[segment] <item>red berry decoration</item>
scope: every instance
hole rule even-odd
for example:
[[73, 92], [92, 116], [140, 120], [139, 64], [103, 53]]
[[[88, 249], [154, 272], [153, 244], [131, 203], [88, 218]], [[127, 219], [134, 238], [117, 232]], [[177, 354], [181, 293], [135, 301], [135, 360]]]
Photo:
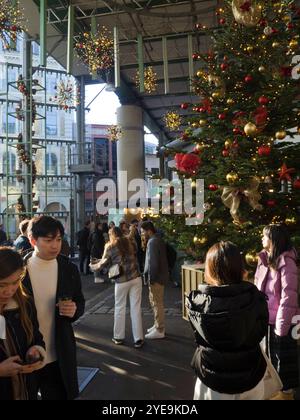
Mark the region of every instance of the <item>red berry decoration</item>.
[[300, 179], [297, 179], [293, 184], [293, 188], [299, 190], [300, 190]]
[[259, 147], [258, 152], [259, 156], [263, 157], [264, 156], [269, 156], [271, 153], [271, 147], [267, 146], [264, 145], [264, 146]]
[[189, 105], [188, 103], [182, 103], [181, 105], [181, 109], [184, 110], [188, 109]]
[[200, 58], [199, 54], [193, 54], [192, 58], [195, 60], [199, 59]]
[[226, 158], [229, 157], [230, 153], [229, 150], [226, 150], [226, 149], [222, 151], [223, 158], [224, 157]]
[[222, 63], [220, 66], [220, 67], [222, 71], [226, 71], [228, 68], [228, 64], [226, 63]]
[[218, 117], [219, 119], [220, 120], [225, 120], [226, 118], [226, 114], [225, 113], [221, 113], [221, 115], [220, 113]]
[[277, 203], [276, 204], [276, 200], [268, 200], [267, 202], [267, 206], [270, 207], [275, 207]]
[[209, 190], [213, 192], [217, 191], [218, 190], [218, 186], [214, 184], [210, 184], [212, 185], [209, 185]]
[[267, 97], [263, 96], [261, 96], [258, 101], [261, 105], [267, 105], [269, 103], [269, 99]]
[[225, 18], [221, 18], [219, 21], [220, 24], [223, 25], [226, 23], [226, 19]]
[[244, 79], [246, 83], [249, 83], [253, 82], [253, 76], [249, 74], [250, 75], [247, 75]]

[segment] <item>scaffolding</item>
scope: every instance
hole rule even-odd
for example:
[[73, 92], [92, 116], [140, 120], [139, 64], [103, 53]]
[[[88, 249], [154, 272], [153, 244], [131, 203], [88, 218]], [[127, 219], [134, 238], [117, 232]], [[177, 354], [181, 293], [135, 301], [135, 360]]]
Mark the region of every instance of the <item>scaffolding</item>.
[[[74, 243], [74, 229], [75, 193], [74, 174], [69, 171], [70, 160], [75, 143], [73, 139], [73, 126], [72, 130], [72, 139], [51, 137], [47, 129], [47, 115], [49, 111], [56, 113], [63, 112], [59, 104], [50, 100], [47, 90], [47, 78], [49, 73], [54, 74], [57, 80], [61, 80], [67, 76], [63, 70], [33, 67], [32, 48], [32, 43], [24, 33], [23, 46], [23, 65], [10, 62], [0, 63], [0, 66], [4, 66], [6, 89], [0, 92], [0, 104], [2, 117], [5, 112], [5, 129], [0, 137], [0, 142], [3, 146], [4, 152], [2, 156], [2, 173], [0, 173], [0, 221], [4, 224], [7, 235], [10, 240], [14, 239], [18, 233], [18, 224], [22, 219], [31, 217], [35, 215], [46, 214], [56, 217], [63, 221], [73, 243]], [[54, 171], [51, 167], [51, 148], [56, 145], [60, 152], [59, 170]], [[65, 194], [64, 198], [68, 200], [68, 206], [57, 203], [51, 203], [49, 198], [57, 197], [63, 190]], [[10, 126], [12, 120], [16, 121], [17, 133], [11, 133]], [[39, 132], [35, 135], [35, 128], [39, 124]], [[74, 105], [67, 110], [71, 112], [75, 110]]]

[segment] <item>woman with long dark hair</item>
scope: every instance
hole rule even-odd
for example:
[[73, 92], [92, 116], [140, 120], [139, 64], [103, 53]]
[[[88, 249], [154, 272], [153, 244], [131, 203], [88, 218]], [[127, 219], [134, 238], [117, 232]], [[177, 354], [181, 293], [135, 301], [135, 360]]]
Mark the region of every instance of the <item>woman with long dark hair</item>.
[[298, 284], [299, 280], [298, 275], [297, 259], [298, 257], [287, 228], [283, 225], [275, 224], [264, 228], [262, 241], [264, 250], [259, 255], [259, 261], [255, 277], [255, 281], [258, 288], [268, 296], [269, 320], [269, 331], [267, 343], [267, 350], [283, 384], [283, 390], [273, 399], [282, 399], [288, 400], [293, 399], [293, 389], [299, 386], [299, 372], [298, 361], [297, 340], [292, 335], [293, 326], [297, 323], [296, 315], [299, 315], [298, 296]]
[[262, 400], [265, 396], [264, 381], [267, 365], [259, 344], [266, 334], [268, 326], [268, 309], [265, 295], [252, 284], [243, 280], [244, 274], [243, 258], [238, 247], [229, 242], [222, 242], [215, 245], [208, 251], [205, 268], [205, 280], [208, 285], [201, 285], [197, 291], [192, 291], [187, 301], [190, 321], [194, 331], [197, 345], [192, 364], [198, 378], [196, 382], [194, 400]]
[[39, 330], [35, 307], [32, 301], [26, 293], [23, 287], [22, 282], [26, 274], [22, 257], [13, 249], [1, 246], [0, 251], [0, 400], [17, 400], [36, 399], [35, 388], [30, 374], [36, 370], [40, 369], [44, 366], [43, 360], [45, 356], [44, 342]]
[[144, 342], [141, 305], [142, 299], [142, 281], [139, 269], [137, 257], [137, 249], [133, 242], [123, 234], [120, 228], [115, 227], [109, 230], [110, 240], [105, 247], [104, 253], [101, 261], [95, 264], [91, 265], [91, 270], [96, 271], [100, 270], [105, 267], [109, 268], [118, 265], [120, 269], [120, 274], [115, 280], [115, 306], [113, 342], [118, 345], [123, 344], [125, 339], [126, 305], [128, 295], [130, 302], [130, 310], [132, 326], [132, 331], [134, 339], [134, 347], [139, 348], [143, 346]]

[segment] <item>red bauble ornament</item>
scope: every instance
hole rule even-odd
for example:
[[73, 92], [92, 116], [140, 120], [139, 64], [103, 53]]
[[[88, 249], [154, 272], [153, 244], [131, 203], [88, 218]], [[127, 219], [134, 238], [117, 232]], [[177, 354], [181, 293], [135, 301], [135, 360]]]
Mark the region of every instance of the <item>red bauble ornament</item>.
[[233, 134], [236, 135], [243, 135], [242, 129], [241, 131], [239, 128], [234, 128], [233, 130]]
[[226, 150], [226, 149], [222, 151], [223, 158], [224, 157], [226, 158], [229, 157], [230, 153], [229, 150]]
[[225, 120], [226, 118], [226, 114], [225, 113], [221, 113], [221, 115], [220, 113], [218, 117], [219, 119], [220, 120]]
[[226, 23], [226, 19], [225, 18], [221, 18], [219, 21], [220, 24], [223, 25]]
[[207, 108], [202, 107], [198, 108], [198, 112], [203, 113], [204, 113], [208, 110], [205, 109]]
[[195, 60], [199, 59], [200, 58], [199, 54], [193, 54], [192, 58]]
[[267, 202], [267, 206], [270, 207], [275, 207], [277, 203], [276, 200], [268, 200]]
[[11, 28], [12, 31], [14, 32], [18, 30], [17, 26], [13, 25]]
[[189, 105], [188, 103], [182, 103], [181, 105], [181, 109], [185, 110], [188, 109]]
[[289, 24], [288, 22], [287, 28], [290, 30], [294, 29], [294, 25], [291, 21]]
[[264, 156], [269, 156], [271, 153], [271, 147], [265, 145], [260, 147], [259, 146], [258, 152], [259, 156], [263, 157]]
[[228, 64], [226, 63], [222, 63], [220, 66], [220, 67], [222, 71], [226, 71], [228, 68]]
[[253, 76], [249, 74], [244, 78], [244, 79], [246, 83], [250, 83], [253, 82]]
[[214, 192], [218, 190], [218, 186], [214, 184], [210, 184], [209, 187], [208, 187], [210, 191]]
[[265, 96], [261, 96], [258, 101], [261, 105], [267, 105], [269, 103], [269, 99]]
[[300, 190], [300, 179], [297, 179], [293, 184], [293, 188], [299, 190]]

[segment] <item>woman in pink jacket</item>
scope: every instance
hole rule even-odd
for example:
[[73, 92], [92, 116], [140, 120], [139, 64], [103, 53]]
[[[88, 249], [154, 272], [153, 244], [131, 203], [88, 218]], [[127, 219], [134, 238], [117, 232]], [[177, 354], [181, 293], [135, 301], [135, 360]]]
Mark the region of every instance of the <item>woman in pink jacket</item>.
[[283, 384], [283, 391], [273, 399], [293, 399], [293, 389], [298, 387], [299, 381], [298, 356], [297, 353], [297, 340], [293, 338], [292, 333], [293, 328], [297, 321], [296, 317], [299, 313], [298, 300], [298, 277], [297, 254], [294, 248], [287, 228], [283, 225], [271, 225], [264, 228], [262, 241], [264, 250], [259, 255], [259, 261], [255, 277], [255, 282], [259, 290], [263, 292], [268, 296], [269, 320], [270, 325], [267, 349], [271, 358], [273, 364], [277, 370]]

